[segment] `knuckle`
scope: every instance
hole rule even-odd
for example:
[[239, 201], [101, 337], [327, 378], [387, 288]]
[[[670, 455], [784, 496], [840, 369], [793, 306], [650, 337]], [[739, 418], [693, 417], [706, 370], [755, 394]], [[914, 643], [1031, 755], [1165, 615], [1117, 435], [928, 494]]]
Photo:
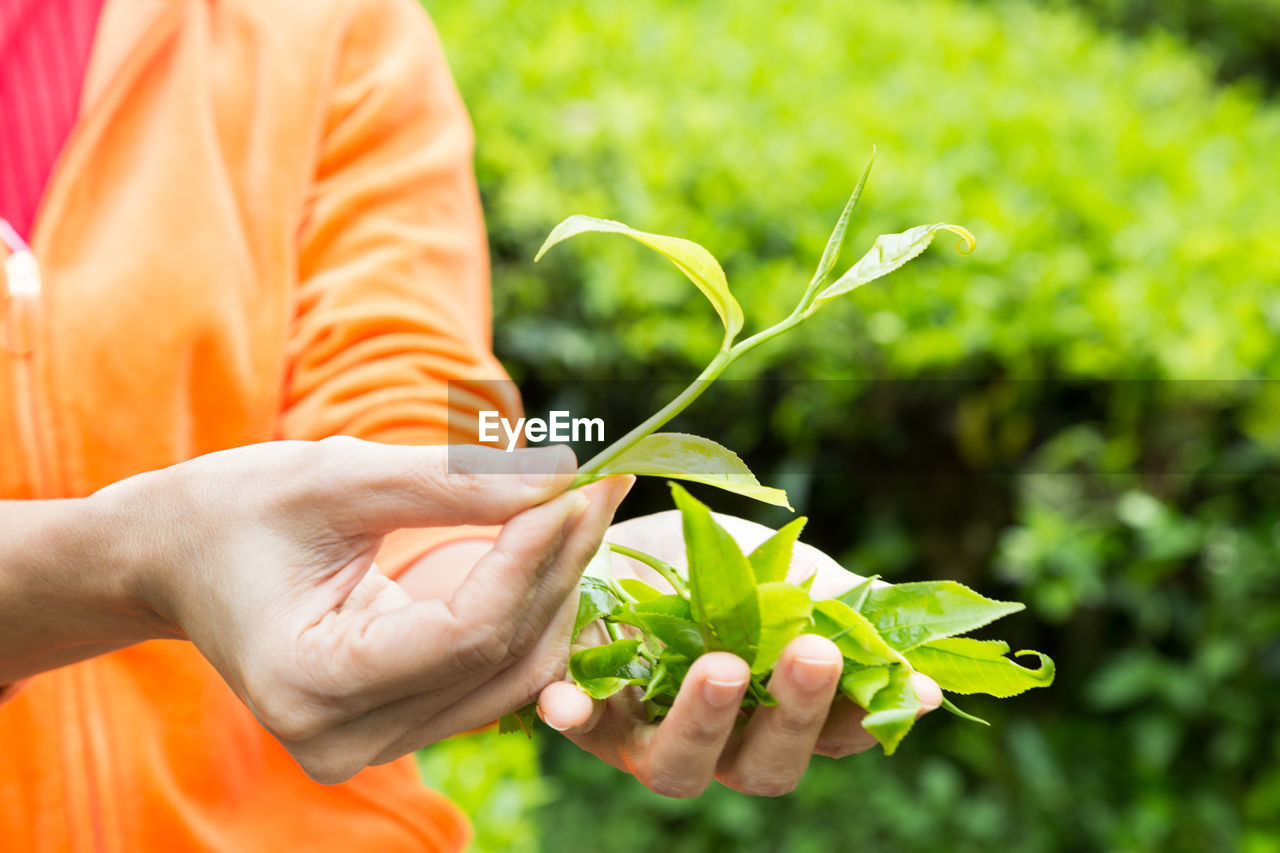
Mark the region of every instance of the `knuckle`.
[[511, 631], [500, 625], [490, 624], [473, 628], [464, 632], [459, 649], [459, 656], [464, 666], [469, 669], [485, 671], [496, 671], [504, 669], [513, 661], [514, 657], [512, 644], [513, 638]]
[[355, 761], [331, 751], [319, 751], [305, 756], [295, 756], [300, 766], [310, 779], [318, 783], [328, 785], [338, 784], [346, 781], [364, 768], [364, 763]]
[[246, 679], [246, 702], [262, 725], [280, 740], [290, 742], [306, 742], [323, 733], [328, 727], [328, 720], [312, 692], [300, 687], [292, 673], [282, 672], [280, 667], [264, 667]]
[[280, 740], [292, 742], [304, 742], [314, 738], [326, 730], [326, 725], [319, 715], [297, 702], [278, 697], [269, 697], [253, 703], [260, 722]]
[[762, 797], [779, 797], [792, 792], [795, 788], [798, 780], [779, 774], [768, 774], [753, 772], [738, 772], [724, 776], [722, 781], [728, 787], [745, 794]]
[[465, 507], [485, 517], [493, 509], [492, 505], [499, 497], [481, 478], [471, 473], [455, 470], [447, 461], [426, 461], [417, 478], [427, 486], [434, 495], [433, 501], [443, 507], [458, 510]]
[[323, 438], [313, 444], [316, 450], [325, 455], [345, 453], [363, 444], [361, 440], [349, 435], [332, 435]]
[[779, 705], [777, 709], [777, 713], [772, 721], [772, 727], [780, 736], [790, 738], [799, 738], [811, 735], [822, 726], [826, 718], [825, 708], [819, 709], [814, 708]]
[[814, 753], [828, 758], [838, 759], [865, 752], [875, 744], [875, 740], [869, 737], [864, 739], [825, 743], [821, 743], [814, 749]]
[[511, 632], [506, 641], [506, 646], [511, 659], [523, 659], [530, 655], [537, 645], [540, 634], [538, 629], [542, 626], [535, 624], [527, 624], [518, 629]]
[[676, 799], [687, 799], [699, 797], [705, 790], [708, 784], [708, 780], [694, 779], [673, 772], [662, 772], [653, 775], [648, 779], [647, 785], [653, 792], [665, 797]]
[[728, 732], [725, 727], [699, 716], [688, 720], [683, 725], [682, 738], [690, 748], [703, 748], [710, 744], [718, 743], [726, 737]]
[[556, 649], [542, 656], [535, 661], [530, 678], [531, 695], [535, 696], [541, 692], [546, 686], [564, 679], [567, 673], [568, 648], [559, 645]]
[[463, 497], [484, 490], [485, 482], [483, 474], [502, 473], [501, 466], [507, 455], [471, 445], [449, 445], [446, 452], [424, 456], [418, 474], [423, 478], [446, 488]]
[[332, 435], [302, 446], [296, 458], [297, 470], [301, 473], [332, 470], [340, 466], [344, 467], [349, 464], [350, 456], [363, 443], [358, 439], [345, 435]]

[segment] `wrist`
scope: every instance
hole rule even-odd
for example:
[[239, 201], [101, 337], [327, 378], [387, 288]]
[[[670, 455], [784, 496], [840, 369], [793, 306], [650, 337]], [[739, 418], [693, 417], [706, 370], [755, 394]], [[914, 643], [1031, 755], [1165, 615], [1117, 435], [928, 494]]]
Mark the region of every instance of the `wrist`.
[[173, 636], [149, 608], [130, 594], [129, 567], [119, 561], [116, 542], [123, 532], [110, 526], [99, 501], [88, 498], [0, 503], [0, 680], [2, 684], [159, 636]]
[[171, 593], [173, 566], [179, 562], [177, 555], [186, 549], [172, 539], [181, 524], [179, 518], [169, 517], [174, 504], [157, 493], [162, 475], [144, 474], [112, 485], [84, 499], [80, 509], [79, 532], [67, 545], [81, 557], [102, 564], [95, 577], [83, 579], [98, 608], [116, 614], [115, 631], [131, 636], [130, 643], [153, 639], [185, 639], [184, 633], [172, 616]]

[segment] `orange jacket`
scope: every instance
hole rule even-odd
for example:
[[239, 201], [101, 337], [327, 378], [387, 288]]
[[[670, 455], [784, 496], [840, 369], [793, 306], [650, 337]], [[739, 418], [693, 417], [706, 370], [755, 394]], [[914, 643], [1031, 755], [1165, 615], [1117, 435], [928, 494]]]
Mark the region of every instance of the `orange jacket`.
[[[475, 418], [451, 417], [446, 380], [491, 379], [504, 375], [489, 351], [487, 258], [470, 157], [471, 130], [434, 35], [414, 0], [107, 0], [94, 46], [79, 120], [55, 169], [34, 224], [31, 244], [43, 270], [43, 290], [35, 301], [1, 286], [0, 321], [11, 351], [0, 348], [0, 499], [82, 496], [121, 478], [222, 448], [278, 438], [317, 438], [340, 432], [392, 442], [433, 443], [466, 436]], [[468, 831], [455, 806], [420, 786], [409, 760], [367, 770], [343, 785], [312, 784], [188, 643], [165, 641], [144, 644], [35, 677], [0, 710], [0, 846], [15, 851], [223, 850], [227, 851], [457, 849]], [[378, 562], [390, 574], [458, 531], [406, 531], [391, 537]], [[473, 392], [488, 407], [512, 409], [519, 402], [482, 383]]]

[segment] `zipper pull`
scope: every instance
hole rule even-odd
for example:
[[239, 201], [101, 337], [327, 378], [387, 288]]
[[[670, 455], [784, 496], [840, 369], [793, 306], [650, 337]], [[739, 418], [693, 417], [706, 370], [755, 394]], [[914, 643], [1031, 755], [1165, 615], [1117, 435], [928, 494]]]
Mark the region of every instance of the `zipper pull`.
[[23, 356], [34, 350], [41, 319], [41, 299], [42, 283], [39, 265], [31, 249], [6, 219], [0, 218], [0, 240], [11, 250], [4, 263], [7, 290], [0, 298], [0, 347], [14, 355]]

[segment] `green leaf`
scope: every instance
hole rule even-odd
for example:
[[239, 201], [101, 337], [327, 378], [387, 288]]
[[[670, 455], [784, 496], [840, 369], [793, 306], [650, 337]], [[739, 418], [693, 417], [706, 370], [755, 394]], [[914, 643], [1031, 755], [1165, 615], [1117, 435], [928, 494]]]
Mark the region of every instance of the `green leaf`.
[[639, 231], [620, 222], [574, 214], [555, 227], [535, 256], [535, 263], [553, 246], [576, 235], [589, 232], [614, 233], [625, 235], [660, 253], [670, 260], [696, 285], [712, 304], [726, 329], [726, 341], [730, 341], [743, 327], [743, 311], [729, 289], [724, 272], [710, 252], [698, 244], [685, 239]]
[[954, 715], [966, 720], [978, 723], [985, 726], [990, 726], [989, 722], [981, 718], [964, 711], [956, 706], [952, 701], [944, 696], [941, 703], [941, 707]]
[[864, 666], [857, 664], [847, 664], [840, 683], [840, 691], [857, 705], [865, 709], [869, 707], [874, 696], [890, 682], [890, 670], [888, 666]]
[[691, 604], [688, 600], [678, 595], [666, 594], [634, 604], [631, 608], [634, 612], [642, 614], [658, 614], [671, 616], [691, 621], [692, 617]]
[[1023, 604], [989, 599], [954, 581], [939, 581], [898, 584], [871, 589], [862, 610], [875, 626], [888, 644], [903, 652], [932, 641], [971, 631], [1004, 616], [1025, 609]]
[[655, 668], [644, 693], [641, 697], [641, 701], [648, 701], [658, 694], [667, 678], [667, 667], [665, 663], [660, 661]]
[[578, 687], [591, 698], [598, 700], [607, 699], [636, 682], [632, 679], [620, 677], [601, 677], [603, 678], [592, 679], [574, 680]]
[[621, 639], [603, 645], [587, 647], [576, 652], [570, 658], [569, 669], [572, 676], [577, 680], [586, 680], [609, 676], [619, 675], [625, 667], [637, 658], [640, 641], [635, 639]]
[[582, 649], [571, 655], [569, 662], [569, 673], [582, 690], [595, 699], [604, 699], [631, 684], [642, 683], [648, 678], [649, 670], [643, 661], [638, 659], [639, 639], [622, 639], [603, 645]]
[[974, 251], [976, 241], [972, 234], [962, 227], [946, 223], [936, 223], [917, 226], [904, 232], [879, 236], [873, 245], [872, 249], [842, 276], [820, 293], [815, 300], [815, 305], [844, 294], [862, 285], [891, 273], [919, 255], [928, 247], [939, 230], [949, 230], [961, 238], [958, 248], [964, 254]]
[[836, 599], [849, 606], [852, 610], [860, 612], [880, 576], [873, 575], [864, 579]]
[[674, 615], [656, 612], [633, 612], [627, 613], [617, 613], [614, 620], [633, 625], [655, 638], [668, 648], [690, 660], [696, 659], [707, 651], [699, 626], [689, 619]]
[[807, 520], [805, 517], [799, 517], [778, 530], [768, 539], [751, 552], [748, 558], [757, 580], [761, 584], [765, 583], [785, 581], [790, 567], [795, 544]]
[[748, 687], [748, 691], [744, 699], [744, 706], [749, 705], [751, 700], [754, 700], [755, 704], [766, 707], [772, 707], [777, 705], [778, 701], [766, 688], [759, 677], [755, 677], [750, 680]]
[[713, 441], [699, 436], [680, 433], [654, 433], [644, 438], [602, 467], [596, 474], [600, 477], [621, 474], [669, 477], [713, 486], [771, 504], [791, 509], [785, 491], [763, 486], [737, 454]]
[[833, 640], [844, 657], [857, 663], [868, 666], [901, 662], [902, 656], [888, 645], [869, 619], [840, 600], [818, 601], [814, 606], [813, 619], [816, 633]]
[[536, 703], [531, 703], [509, 714], [504, 715], [499, 718], [499, 734], [522, 732], [528, 737], [532, 738], [534, 722], [536, 718]]
[[886, 755], [892, 755], [913, 724], [921, 705], [910, 683], [910, 669], [902, 665], [895, 665], [890, 668], [889, 682], [877, 692], [867, 707], [867, 713], [862, 726], [878, 740]]
[[614, 621], [632, 625], [644, 631], [667, 647], [691, 660], [695, 659], [707, 651], [700, 628], [692, 620], [690, 602], [678, 595], [661, 595], [615, 612], [612, 617]]
[[613, 611], [620, 603], [613, 591], [606, 582], [597, 578], [582, 577], [579, 584], [579, 604], [572, 635], [574, 641], [583, 627]]
[[910, 651], [907, 656], [914, 667], [934, 679], [943, 690], [961, 694], [979, 693], [1003, 698], [1016, 695], [1034, 687], [1048, 686], [1054, 680], [1055, 668], [1052, 660], [1042, 653], [1026, 650], [1017, 652], [1017, 656], [1034, 655], [1040, 658], [1040, 667], [1034, 670], [1022, 666], [1007, 657], [1009, 646], [1001, 641], [985, 641], [968, 638], [952, 638], [934, 641]]
[[825, 280], [838, 259], [843, 245], [847, 228], [863, 190], [876, 157], [876, 149], [873, 145], [871, 157], [867, 164], [826, 245], [817, 270], [812, 280], [814, 285], [818, 285]]
[[805, 590], [798, 586], [784, 582], [767, 582], [759, 585], [757, 592], [759, 602], [760, 624], [758, 647], [750, 668], [753, 674], [766, 673], [773, 668], [786, 645], [809, 628], [812, 622], [813, 603]]
[[620, 578], [616, 582], [621, 589], [637, 601], [647, 601], [658, 597], [662, 595], [661, 591], [642, 581], [632, 578]]
[[708, 509], [677, 484], [671, 483], [671, 489], [677, 506], [681, 512], [689, 569], [688, 574], [691, 610], [695, 621], [711, 630], [706, 638], [708, 647], [728, 650], [749, 661], [754, 659], [760, 631], [760, 615], [755, 579], [749, 563], [732, 536], [714, 521]]

